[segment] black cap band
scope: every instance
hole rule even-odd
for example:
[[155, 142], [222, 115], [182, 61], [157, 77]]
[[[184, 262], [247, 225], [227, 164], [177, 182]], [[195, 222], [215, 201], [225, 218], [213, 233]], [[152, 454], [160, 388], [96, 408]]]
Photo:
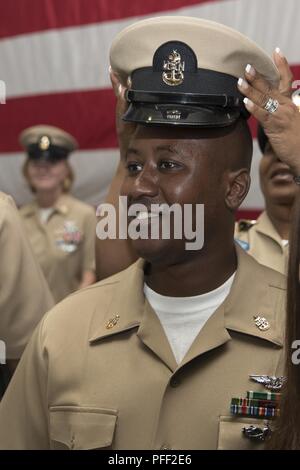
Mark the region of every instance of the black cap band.
[[55, 163], [59, 161], [67, 159], [68, 155], [69, 155], [69, 151], [65, 148], [51, 144], [47, 149], [43, 150], [41, 149], [39, 144], [30, 144], [27, 149], [27, 153], [30, 160], [39, 161], [46, 161], [50, 163]]
[[128, 102], [134, 102], [160, 104], [185, 104], [199, 106], [216, 106], [225, 108], [238, 107], [240, 106], [239, 98], [233, 96], [229, 96], [225, 94], [204, 94], [190, 93], [158, 92], [153, 92], [133, 90], [126, 90], [125, 96]]

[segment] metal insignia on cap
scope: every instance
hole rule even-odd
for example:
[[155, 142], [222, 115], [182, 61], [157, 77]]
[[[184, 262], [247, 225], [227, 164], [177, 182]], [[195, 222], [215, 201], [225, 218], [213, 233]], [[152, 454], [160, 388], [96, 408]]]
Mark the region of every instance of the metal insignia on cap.
[[181, 55], [174, 49], [169, 55], [167, 60], [164, 61], [163, 67], [164, 71], [162, 75], [162, 78], [165, 83], [170, 86], [176, 86], [181, 84], [184, 80], [184, 74], [183, 74], [185, 66], [185, 61], [181, 62]]
[[253, 380], [258, 383], [261, 383], [266, 389], [274, 391], [278, 391], [282, 388], [284, 383], [286, 380], [286, 378], [282, 376], [278, 377], [274, 376], [262, 375], [250, 375], [249, 377]]
[[270, 324], [267, 320], [266, 318], [259, 316], [254, 316], [253, 318], [256, 326], [260, 329], [258, 330], [264, 331], [268, 330], [270, 328]]
[[42, 136], [39, 141], [39, 146], [40, 150], [46, 150], [48, 149], [50, 145], [50, 141], [49, 137], [45, 135], [46, 136]]

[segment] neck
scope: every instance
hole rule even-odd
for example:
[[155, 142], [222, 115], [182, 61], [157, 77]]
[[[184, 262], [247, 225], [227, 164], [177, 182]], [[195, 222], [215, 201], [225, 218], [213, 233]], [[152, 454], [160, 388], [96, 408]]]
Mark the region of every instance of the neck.
[[267, 204], [266, 205], [266, 211], [273, 225], [278, 233], [282, 239], [288, 240], [289, 236], [291, 221], [292, 209], [292, 205]]
[[62, 191], [59, 187], [57, 190], [53, 191], [54, 190], [48, 191], [37, 191], [36, 194], [36, 199], [39, 206], [39, 207], [44, 208], [48, 208], [53, 207], [61, 195]]
[[206, 252], [203, 249], [185, 262], [168, 266], [159, 266], [151, 265], [148, 273], [145, 277], [145, 281], [149, 287], [159, 294], [174, 297], [185, 297], [199, 295], [209, 292], [224, 284], [229, 277], [236, 271], [237, 265], [236, 251], [233, 242], [227, 247], [217, 247], [217, 249]]

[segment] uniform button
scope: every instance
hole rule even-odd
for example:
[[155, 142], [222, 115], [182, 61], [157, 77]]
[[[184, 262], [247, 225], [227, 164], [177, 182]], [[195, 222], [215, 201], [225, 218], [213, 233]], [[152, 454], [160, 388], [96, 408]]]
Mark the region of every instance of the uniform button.
[[177, 377], [172, 377], [170, 381], [170, 386], [173, 388], [175, 388], [179, 386], [181, 382], [180, 381]]

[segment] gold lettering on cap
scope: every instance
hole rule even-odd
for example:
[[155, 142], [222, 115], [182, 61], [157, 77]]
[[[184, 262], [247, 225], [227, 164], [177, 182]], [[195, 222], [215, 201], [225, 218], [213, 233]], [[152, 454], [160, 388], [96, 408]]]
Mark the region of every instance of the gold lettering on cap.
[[181, 60], [181, 55], [174, 49], [169, 55], [167, 60], [164, 61], [163, 67], [164, 71], [162, 75], [162, 78], [165, 83], [170, 86], [176, 86], [181, 84], [184, 80], [184, 74], [183, 74], [185, 67], [185, 62]]

